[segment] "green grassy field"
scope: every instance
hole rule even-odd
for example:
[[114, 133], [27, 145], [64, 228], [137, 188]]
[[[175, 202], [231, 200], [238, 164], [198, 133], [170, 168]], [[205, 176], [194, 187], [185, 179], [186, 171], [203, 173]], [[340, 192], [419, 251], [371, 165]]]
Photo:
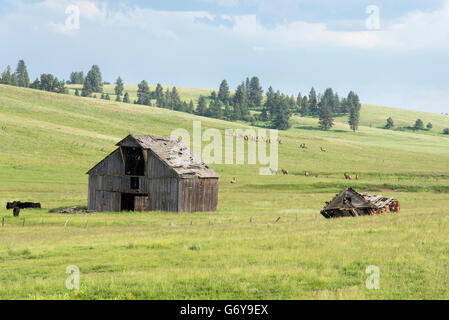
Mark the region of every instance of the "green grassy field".
[[[279, 148], [280, 167], [289, 170], [289, 176], [259, 176], [259, 166], [212, 165], [221, 177], [218, 212], [212, 213], [179, 214], [167, 213], [99, 213], [88, 215], [67, 215], [48, 213], [51, 208], [87, 205], [87, 171], [115, 148], [114, 144], [129, 133], [167, 135], [177, 128], [192, 129], [193, 120], [201, 120], [203, 129], [248, 128], [243, 124], [215, 120], [162, 109], [88, 98], [82, 98], [0, 85], [0, 217], [5, 217], [4, 226], [0, 228], [0, 298], [5, 299], [422, 299], [449, 299], [449, 248], [447, 237], [449, 226], [449, 137], [440, 134], [442, 128], [449, 127], [448, 116], [363, 105], [361, 129], [357, 133], [350, 132], [345, 118], [338, 118], [335, 128], [328, 132], [317, 130], [317, 119], [292, 117], [292, 129], [280, 133], [283, 143]], [[319, 215], [319, 210], [345, 185], [401, 199], [401, 214], [351, 219], [326, 220]], [[431, 132], [404, 132], [379, 129], [390, 115], [401, 125], [412, 124], [418, 118], [435, 125]], [[6, 202], [14, 200], [42, 202], [43, 210], [23, 210], [18, 219], [5, 209]], [[79, 266], [81, 273], [80, 291], [70, 291], [65, 288], [66, 268], [71, 265]], [[380, 268], [380, 290], [368, 290], [365, 285], [366, 269], [370, 264]], [[200, 91], [185, 88], [181, 96], [198, 97]], [[360, 175], [360, 181], [345, 181], [344, 172]], [[309, 150], [298, 149], [300, 143], [308, 143]], [[234, 177], [238, 178], [235, 186], [228, 182]], [[311, 177], [305, 177], [303, 171], [310, 171]], [[321, 152], [320, 147], [326, 148], [328, 153]]]

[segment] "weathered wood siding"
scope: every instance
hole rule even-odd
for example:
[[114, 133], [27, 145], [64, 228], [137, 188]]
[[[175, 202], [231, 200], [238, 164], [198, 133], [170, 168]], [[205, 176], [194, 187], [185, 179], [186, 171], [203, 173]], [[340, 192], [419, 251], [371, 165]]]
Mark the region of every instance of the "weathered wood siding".
[[190, 179], [181, 179], [181, 206], [180, 211], [185, 212], [211, 212], [216, 211], [218, 202], [218, 179], [205, 179], [194, 178]]
[[131, 189], [131, 180], [132, 176], [125, 176], [125, 169], [120, 150], [116, 149], [111, 155], [101, 162], [90, 172], [89, 181], [89, 196], [88, 204], [89, 210], [104, 211], [120, 211], [121, 207], [121, 193], [124, 193], [148, 196], [148, 200], [143, 203], [139, 203], [139, 210], [144, 206], [144, 211], [171, 211], [175, 212], [179, 211], [178, 202], [178, 187], [179, 187], [177, 174], [150, 151], [145, 150], [144, 155], [147, 160], [147, 167], [145, 171], [145, 176], [135, 177], [139, 179], [139, 189]]
[[[218, 179], [200, 179], [196, 177], [185, 179], [180, 179], [174, 170], [161, 160], [150, 150], [144, 150], [144, 155], [146, 162], [145, 176], [135, 177], [125, 175], [125, 167], [120, 150], [118, 149], [92, 169], [89, 174], [89, 187], [88, 204], [89, 210], [102, 211], [111, 211], [115, 212], [121, 210], [121, 193], [132, 194], [148, 197], [136, 199], [136, 210], [153, 211], [192, 212], [216, 211], [218, 202]], [[139, 178], [139, 189], [131, 189], [131, 178]]]

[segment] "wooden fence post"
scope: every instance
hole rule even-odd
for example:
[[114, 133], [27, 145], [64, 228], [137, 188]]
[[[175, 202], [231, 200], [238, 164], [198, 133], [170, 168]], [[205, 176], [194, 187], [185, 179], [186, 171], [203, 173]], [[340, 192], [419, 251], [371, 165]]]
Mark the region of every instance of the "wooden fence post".
[[67, 225], [69, 221], [69, 219], [67, 219], [64, 225], [64, 227], [67, 227]]
[[25, 225], [25, 216], [23, 220], [22, 227], [26, 226]]
[[2, 229], [4, 226], [5, 218], [3, 215], [2, 220]]
[[88, 229], [88, 219], [86, 222], [85, 228]]

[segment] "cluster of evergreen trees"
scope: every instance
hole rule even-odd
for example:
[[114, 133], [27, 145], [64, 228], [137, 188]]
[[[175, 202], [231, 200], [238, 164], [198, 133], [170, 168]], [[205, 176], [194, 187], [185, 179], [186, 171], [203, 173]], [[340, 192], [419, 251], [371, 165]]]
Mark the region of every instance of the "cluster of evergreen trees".
[[[421, 119], [417, 119], [413, 125], [408, 127], [405, 127], [405, 129], [418, 130], [424, 130], [424, 123]], [[386, 129], [393, 129], [395, 126], [394, 120], [390, 117], [387, 120], [386, 125], [383, 127]], [[432, 130], [433, 129], [433, 125], [430, 121], [425, 127], [428, 131]]]
[[151, 90], [147, 82], [144, 80], [138, 84], [137, 99], [134, 103], [136, 104], [152, 106], [152, 101], [155, 100], [156, 106], [160, 108], [166, 108], [172, 110], [184, 112], [193, 113], [194, 111], [194, 105], [192, 99], [189, 104], [185, 101], [182, 101], [178, 91], [176, 87], [172, 87], [171, 90], [168, 88], [164, 91], [162, 85], [158, 83], [154, 91]]
[[302, 117], [313, 116], [319, 116], [319, 125], [322, 129], [327, 130], [333, 127], [334, 123], [334, 116], [338, 115], [339, 116], [348, 115], [348, 121], [350, 128], [354, 131], [358, 130], [358, 126], [360, 121], [360, 116], [361, 104], [358, 95], [351, 91], [346, 98], [340, 99], [338, 93], [334, 93], [333, 89], [329, 88], [325, 90], [324, 94], [317, 94], [314, 88], [312, 88], [308, 96], [302, 96], [300, 92], [297, 98], [296, 107]]
[[[356, 131], [359, 125], [361, 104], [358, 95], [351, 91], [346, 98], [341, 99], [330, 87], [322, 94], [318, 94], [313, 87], [307, 95], [298, 94], [297, 98], [276, 91], [270, 86], [265, 94], [258, 77], [253, 77], [245, 79], [232, 94], [226, 80], [222, 81], [217, 92], [213, 91], [209, 97], [201, 96], [195, 108], [192, 99], [189, 103], [182, 101], [176, 87], [164, 89], [159, 83], [153, 92], [145, 79], [138, 85], [137, 98], [134, 102], [136, 104], [152, 106], [154, 100], [157, 107], [163, 108], [231, 121], [241, 120], [254, 123], [262, 122], [276, 129], [284, 130], [290, 127], [290, 117], [294, 114], [298, 114], [304, 117], [319, 117], [319, 126], [326, 131], [334, 126], [334, 115], [349, 115], [349, 124], [351, 129]], [[26, 66], [23, 60], [20, 60], [14, 73], [11, 70], [10, 66], [1, 74], [0, 83], [60, 93], [67, 93], [65, 82], [50, 74], [43, 74], [32, 83], [30, 82]], [[103, 94], [103, 84], [101, 71], [98, 65], [93, 65], [85, 77], [83, 72], [71, 72], [69, 84], [83, 84], [82, 90], [76, 89], [74, 95], [86, 97], [95, 96], [99, 93], [102, 99], [110, 100], [109, 94]], [[119, 76], [115, 83], [115, 95], [118, 102], [130, 103], [130, 98], [128, 92], [124, 94], [124, 82]]]
[[58, 78], [51, 74], [41, 74], [35, 81], [31, 83], [29, 77], [26, 65], [24, 61], [20, 60], [14, 73], [11, 71], [11, 67], [7, 66], [6, 70], [1, 74], [0, 79], [0, 84], [5, 84], [22, 87], [30, 88], [52, 92], [66, 94], [67, 92], [64, 81], [59, 81]]
[[84, 72], [80, 71], [82, 72], [72, 72], [70, 76], [70, 82], [69, 80], [68, 84], [78, 84], [83, 85], [84, 83]]
[[0, 81], [1, 84], [5, 84], [22, 87], [29, 87], [30, 83], [29, 74], [28, 76], [27, 68], [24, 61], [21, 59], [18, 63], [17, 67], [15, 72], [12, 72], [11, 67], [7, 66], [6, 70], [1, 74]]

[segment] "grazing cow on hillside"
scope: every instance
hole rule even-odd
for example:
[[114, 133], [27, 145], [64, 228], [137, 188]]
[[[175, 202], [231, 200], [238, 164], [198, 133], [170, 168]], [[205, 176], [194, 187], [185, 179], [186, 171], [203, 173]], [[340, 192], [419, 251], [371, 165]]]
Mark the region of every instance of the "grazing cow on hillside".
[[321, 151], [323, 152], [327, 152], [327, 149], [322, 147], [320, 147]]
[[346, 180], [351, 180], [352, 178], [349, 174], [345, 173], [344, 175]]
[[305, 177], [309, 177], [310, 175], [310, 174], [307, 170], [305, 173]]
[[232, 184], [236, 184], [236, 179], [234, 176], [233, 181], [232, 179], [230, 183]]
[[308, 146], [304, 143], [300, 145], [300, 148], [303, 149], [308, 149]]
[[288, 171], [283, 169], [282, 170], [283, 175], [288, 175]]

